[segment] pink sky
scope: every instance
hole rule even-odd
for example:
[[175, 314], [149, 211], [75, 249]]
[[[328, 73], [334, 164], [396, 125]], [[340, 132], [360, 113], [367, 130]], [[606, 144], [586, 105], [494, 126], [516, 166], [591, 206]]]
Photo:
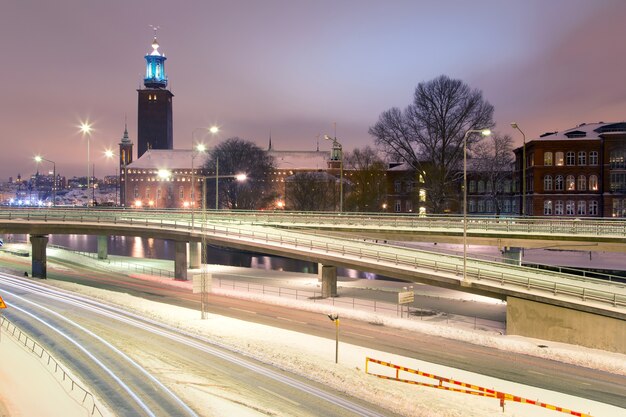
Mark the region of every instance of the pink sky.
[[[623, 121], [626, 108], [625, 69], [626, 3], [619, 0], [540, 0], [414, 1], [325, 0], [292, 2], [279, 0], [189, 1], [178, 3], [163, 0], [107, 1], [60, 0], [53, 2], [5, 0], [0, 10], [0, 30], [4, 105], [0, 114], [0, 133], [3, 146], [0, 179], [29, 175], [37, 169], [31, 157], [38, 154], [56, 162], [58, 172], [64, 176], [85, 175], [87, 148], [76, 127], [81, 120], [90, 119], [96, 128], [89, 145], [97, 176], [114, 173], [115, 165], [102, 157], [103, 149], [116, 146], [123, 133], [126, 116], [131, 140], [136, 141], [137, 93], [144, 70], [144, 55], [149, 52], [152, 38], [151, 24], [160, 25], [159, 37], [174, 98], [174, 148], [190, 148], [193, 129], [217, 123], [222, 127], [221, 139], [237, 135], [266, 147], [271, 129], [273, 146], [279, 149], [316, 149], [316, 135], [333, 134], [333, 122], [337, 123], [337, 136], [347, 150], [374, 143], [367, 131], [384, 109], [408, 106], [416, 85], [444, 73], [481, 90], [495, 108], [496, 130], [512, 134], [519, 145], [522, 136], [508, 125], [515, 120], [530, 139], [546, 131], [567, 129], [583, 122]], [[321, 142], [320, 147], [327, 150], [330, 144]]]

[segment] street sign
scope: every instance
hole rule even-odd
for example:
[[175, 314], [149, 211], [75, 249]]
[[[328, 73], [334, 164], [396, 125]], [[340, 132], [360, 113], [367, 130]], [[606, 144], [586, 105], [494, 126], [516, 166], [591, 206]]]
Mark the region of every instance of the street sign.
[[0, 309], [6, 309], [7, 307], [7, 306], [3, 300], [1, 296], [0, 297]]
[[413, 291], [407, 291], [405, 292], [399, 292], [398, 295], [398, 304], [405, 304], [412, 303], [414, 300], [414, 295]]

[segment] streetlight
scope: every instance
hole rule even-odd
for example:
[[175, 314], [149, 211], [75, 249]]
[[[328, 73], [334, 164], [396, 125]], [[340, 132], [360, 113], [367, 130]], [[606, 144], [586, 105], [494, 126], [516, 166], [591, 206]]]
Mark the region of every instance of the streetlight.
[[[191, 213], [192, 231], [194, 228], [194, 215], [196, 202], [195, 193], [195, 181], [194, 160], [200, 153], [204, 153], [207, 149], [207, 148], [204, 144], [200, 143], [195, 146], [192, 151], [191, 162], [191, 169], [192, 173], [191, 182], [192, 182], [191, 189]], [[219, 132], [219, 126], [214, 125], [207, 129], [212, 134], [214, 135]], [[206, 128], [197, 128], [192, 131], [191, 137], [193, 146], [194, 140], [194, 133], [197, 131], [207, 130]]]
[[53, 195], [53, 206], [56, 206], [56, 188], [57, 184], [56, 173], [56, 166], [55, 162], [40, 156], [35, 156], [34, 160], [38, 163], [45, 161], [53, 164], [53, 183], [52, 187]]
[[522, 198], [521, 215], [525, 217], [526, 195], [526, 152], [525, 147], [526, 143], [525, 139], [525, 135], [516, 122], [512, 122], [511, 127], [518, 130], [522, 134], [523, 138], [522, 159]]
[[329, 319], [335, 323], [336, 329], [336, 352], [335, 356], [336, 364], [338, 363], [338, 351], [339, 331], [339, 316], [336, 312], [332, 314], [328, 314]]
[[331, 160], [339, 160], [340, 162], [340, 212], [344, 211], [343, 210], [343, 158], [342, 145], [338, 142], [336, 137], [332, 137], [332, 138], [328, 135], [324, 135], [325, 140], [330, 140], [333, 142], [333, 146], [331, 156]]
[[87, 121], [85, 122], [81, 122], [80, 129], [83, 136], [87, 138], [87, 195], [90, 187], [90, 139], [92, 128], [90, 123]]
[[466, 277], [467, 251], [467, 139], [470, 134], [475, 133], [479, 133], [483, 136], [490, 136], [492, 132], [488, 129], [470, 129], [465, 134], [463, 140], [463, 280], [462, 284], [467, 284]]
[[[122, 163], [122, 167], [124, 170], [124, 191], [125, 189], [124, 195], [125, 197], [124, 206], [126, 202], [126, 188], [127, 180], [126, 157], [126, 152], [121, 152]], [[118, 205], [117, 200], [118, 202], [118, 187], [119, 187], [120, 201], [121, 204], [121, 188], [119, 185], [119, 176], [116, 182], [116, 206]], [[112, 150], [108, 149], [104, 151], [105, 157], [110, 159], [114, 156], [119, 156], [112, 151]], [[117, 166], [116, 168], [116, 177], [117, 175]]]

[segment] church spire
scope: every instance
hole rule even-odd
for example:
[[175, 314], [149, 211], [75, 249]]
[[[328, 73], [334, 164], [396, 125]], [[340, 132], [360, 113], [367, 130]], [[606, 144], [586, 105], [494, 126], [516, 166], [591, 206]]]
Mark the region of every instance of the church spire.
[[268, 151], [271, 151], [272, 149], [272, 143], [271, 130], [270, 128], [269, 137], [269, 142]]

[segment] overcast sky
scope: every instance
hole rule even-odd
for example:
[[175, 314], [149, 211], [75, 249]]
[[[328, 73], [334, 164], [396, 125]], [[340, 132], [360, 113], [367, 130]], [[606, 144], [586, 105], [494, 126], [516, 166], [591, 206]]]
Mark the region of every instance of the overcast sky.
[[[495, 106], [496, 130], [512, 134], [519, 145], [522, 137], [510, 128], [510, 121], [517, 121], [529, 140], [546, 131], [567, 129], [583, 122], [624, 121], [626, 112], [626, 1], [616, 0], [432, 0], [388, 1], [350, 0], [196, 0], [181, 1], [151, 0], [2, 0], [0, 7], [1, 70], [3, 107], [0, 111], [1, 156], [0, 179], [30, 175], [36, 168], [32, 158], [36, 153], [56, 162], [58, 172], [65, 176], [86, 175], [87, 146], [76, 125], [89, 118], [96, 128], [89, 145], [97, 176], [114, 173], [115, 164], [102, 157], [103, 149], [118, 146], [127, 116], [130, 138], [137, 144], [137, 94], [145, 69], [144, 55], [151, 51], [152, 25], [159, 25], [158, 39], [167, 58], [166, 68], [174, 98], [174, 148], [190, 148], [193, 129], [218, 123], [221, 127], [221, 139], [236, 135], [266, 147], [271, 130], [273, 146], [278, 149], [316, 149], [317, 134], [336, 134], [347, 150], [374, 143], [367, 131], [383, 111], [394, 106], [406, 108], [418, 83], [445, 74], [483, 91], [484, 97]], [[329, 149], [329, 143], [321, 141], [320, 148]]]

